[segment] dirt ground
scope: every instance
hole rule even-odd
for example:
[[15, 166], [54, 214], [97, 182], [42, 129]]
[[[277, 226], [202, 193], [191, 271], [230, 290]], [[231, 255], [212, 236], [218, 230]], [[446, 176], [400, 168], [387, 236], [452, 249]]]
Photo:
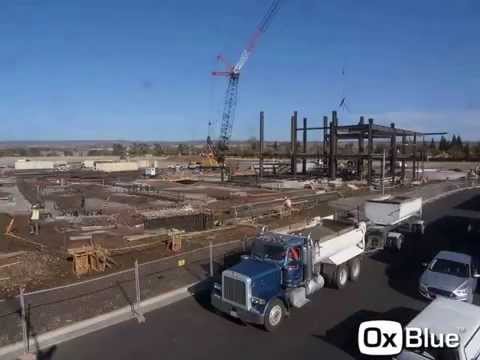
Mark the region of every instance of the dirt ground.
[[71, 279], [71, 265], [62, 258], [51, 254], [30, 251], [17, 256], [6, 259], [0, 260], [0, 296], [5, 297], [13, 296], [17, 295], [20, 287], [24, 287], [28, 291], [41, 288], [50, 287], [55, 279], [56, 284]]
[[[117, 174], [101, 174], [90, 171], [41, 175], [23, 175], [16, 178], [19, 191], [32, 203], [40, 202], [45, 204], [45, 217], [40, 221], [40, 235], [30, 234], [29, 214], [16, 215], [12, 233], [16, 236], [5, 236], [4, 232], [11, 218], [0, 213], [0, 280], [0, 298], [15, 294], [19, 285], [24, 285], [28, 291], [62, 285], [101, 275], [94, 273], [77, 278], [73, 271], [67, 250], [79, 244], [74, 238], [80, 235], [91, 235], [94, 243], [109, 251], [116, 264], [106, 272], [114, 272], [132, 267], [135, 260], [143, 262], [175, 255], [167, 246], [168, 235], [159, 231], [145, 233], [143, 213], [148, 210], [182, 209], [187, 206], [194, 210], [202, 209], [216, 216], [216, 212], [229, 211], [235, 206], [257, 208], [261, 210], [255, 216], [272, 213], [272, 215], [245, 219], [252, 224], [238, 224], [238, 218], [228, 218], [227, 226], [182, 236], [182, 252], [209, 246], [210, 242], [216, 244], [253, 237], [260, 226], [265, 225], [272, 229], [298, 223], [310, 217], [327, 215], [332, 212], [324, 202], [312, 209], [281, 218], [274, 215], [273, 208], [281, 206], [285, 195], [305, 203], [316, 197], [314, 190], [303, 189], [276, 191], [256, 187], [255, 183], [231, 184], [211, 183], [207, 181], [189, 181], [181, 183], [156, 179], [144, 179], [139, 173]], [[155, 188], [158, 196], [132, 185], [134, 180]], [[186, 197], [181, 202], [160, 197], [178, 193]], [[15, 256], [5, 255], [19, 251], [24, 252]]]
[[[58, 225], [50, 224], [42, 227], [41, 232], [48, 234], [49, 239], [43, 243], [48, 247], [40, 251], [28, 244], [7, 236], [4, 236], [0, 244], [0, 253], [23, 250], [24, 254], [6, 259], [0, 260], [0, 277], [9, 279], [0, 280], [0, 299], [18, 294], [18, 284], [25, 286], [27, 291], [58, 286], [105, 274], [94, 273], [79, 278], [72, 272], [72, 263], [64, 251], [64, 235], [58, 232]], [[237, 225], [184, 235], [182, 239], [182, 251], [187, 251], [208, 246], [210, 242], [216, 244], [253, 237], [261, 225], [268, 225], [270, 229], [296, 223], [310, 217], [327, 215], [330, 211], [323, 206], [318, 208], [305, 211], [286, 218], [270, 217], [259, 219], [257, 223], [249, 225]], [[126, 240], [111, 239], [108, 247], [112, 249], [113, 257], [115, 264], [113, 268], [105, 273], [118, 271], [132, 267], [135, 261], [144, 262], [169, 256], [175, 254], [165, 246], [168, 238], [165, 234], [128, 243]], [[16, 222], [15, 232], [21, 234], [30, 240], [35, 240], [35, 235], [28, 234], [28, 219], [22, 219]], [[9, 221], [9, 217], [2, 215], [0, 219], [0, 225], [3, 229]], [[99, 238], [97, 242], [105, 246], [108, 237]], [[1, 266], [11, 263], [15, 264], [2, 268]], [[53, 226], [48, 230], [47, 226]], [[52, 236], [56, 231], [57, 235]]]

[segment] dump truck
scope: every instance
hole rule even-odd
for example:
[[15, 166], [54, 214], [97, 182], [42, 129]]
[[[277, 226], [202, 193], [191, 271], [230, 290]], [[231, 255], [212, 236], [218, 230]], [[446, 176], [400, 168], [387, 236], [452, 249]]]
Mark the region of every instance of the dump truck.
[[241, 261], [232, 267], [223, 271], [221, 275], [221, 282], [214, 283], [211, 295], [211, 302], [214, 308], [220, 311], [243, 321], [263, 325], [269, 332], [277, 329], [293, 308], [299, 308], [310, 302], [309, 297], [327, 284], [339, 288], [346, 286], [348, 280], [355, 281], [360, 277], [361, 258], [365, 248], [366, 223], [360, 222], [355, 224], [332, 220], [323, 220], [319, 224], [298, 234], [283, 234], [272, 232], [263, 232], [256, 237], [250, 255], [242, 257]]
[[422, 218], [422, 211], [423, 203], [421, 197], [393, 196], [389, 195], [376, 199], [367, 200], [364, 207], [364, 211], [367, 223], [366, 246], [367, 250], [373, 250], [389, 248], [400, 251], [407, 239], [416, 238], [424, 233], [424, 222]]

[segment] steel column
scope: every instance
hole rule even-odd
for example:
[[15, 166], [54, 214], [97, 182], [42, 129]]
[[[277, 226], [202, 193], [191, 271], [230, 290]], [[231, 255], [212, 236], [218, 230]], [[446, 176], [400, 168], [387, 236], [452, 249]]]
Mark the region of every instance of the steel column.
[[332, 120], [330, 123], [330, 130], [329, 143], [330, 147], [329, 162], [329, 178], [333, 180], [336, 178], [336, 160], [337, 140], [336, 136], [337, 132], [337, 115], [336, 111], [332, 111]]
[[[406, 169], [406, 163], [405, 159], [402, 159], [401, 162], [401, 181], [403, 182], [405, 181]], [[402, 145], [401, 149], [402, 155], [405, 155], [406, 153], [406, 135], [402, 135]]]
[[369, 124], [368, 125], [368, 150], [367, 148], [368, 154], [368, 177], [367, 181], [370, 186], [372, 182], [373, 170], [372, 158], [373, 150], [373, 119], [371, 118], [369, 119], [368, 120]]
[[392, 180], [392, 185], [396, 184], [395, 183], [396, 168], [397, 152], [396, 138], [395, 129], [395, 124], [391, 122], [391, 127], [393, 132], [394, 132], [392, 136], [391, 137], [391, 142], [390, 146], [391, 150], [390, 163], [390, 168]]
[[[306, 154], [307, 154], [307, 117], [303, 118], [303, 153]], [[305, 175], [307, 172], [307, 160], [305, 156], [304, 156], [302, 160], [302, 173]]]
[[416, 159], [417, 153], [416, 145], [417, 143], [417, 137], [416, 133], [413, 137], [413, 141], [412, 150], [413, 154], [412, 165], [412, 179], [414, 182], [417, 178], [417, 173], [416, 169], [417, 165], [417, 157]]
[[328, 135], [327, 131], [328, 125], [328, 117], [324, 115], [323, 120], [324, 129], [323, 132], [323, 167], [326, 168], [328, 164], [328, 153], [327, 149], [328, 141]]
[[[358, 150], [359, 154], [363, 154], [364, 152], [364, 133], [362, 132], [359, 137], [358, 140]], [[363, 171], [363, 158], [359, 158], [357, 161], [357, 174], [360, 179], [361, 179]], [[360, 118], [359, 124], [362, 125], [364, 124], [364, 118], [362, 115]]]
[[262, 110], [260, 113], [260, 132], [259, 136], [260, 140], [259, 153], [259, 174], [260, 178], [263, 178], [264, 174], [264, 113]]

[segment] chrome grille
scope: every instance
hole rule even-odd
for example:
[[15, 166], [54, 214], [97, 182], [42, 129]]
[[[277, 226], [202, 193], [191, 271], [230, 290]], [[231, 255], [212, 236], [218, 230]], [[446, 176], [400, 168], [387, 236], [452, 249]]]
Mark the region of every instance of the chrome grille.
[[222, 284], [223, 290], [223, 295], [224, 299], [242, 306], [247, 306], [246, 284], [243, 280], [237, 279], [232, 278], [224, 275]]

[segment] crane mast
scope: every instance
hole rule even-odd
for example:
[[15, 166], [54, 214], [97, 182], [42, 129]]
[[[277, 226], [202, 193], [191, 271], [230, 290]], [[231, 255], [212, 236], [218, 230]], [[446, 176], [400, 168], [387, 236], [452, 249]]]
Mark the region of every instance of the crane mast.
[[282, 0], [273, 0], [266, 13], [258, 25], [256, 30], [245, 47], [235, 65], [229, 66], [221, 54], [217, 58], [226, 64], [227, 68], [226, 71], [214, 71], [211, 75], [218, 76], [224, 76], [228, 78], [227, 89], [226, 90], [219, 137], [216, 146], [214, 145], [210, 135], [207, 140], [207, 145], [214, 153], [219, 162], [223, 162], [223, 154], [228, 148], [228, 144], [230, 140], [234, 123], [237, 103], [239, 80], [241, 71], [255, 49], [261, 35], [266, 32], [274, 16], [278, 11]]

